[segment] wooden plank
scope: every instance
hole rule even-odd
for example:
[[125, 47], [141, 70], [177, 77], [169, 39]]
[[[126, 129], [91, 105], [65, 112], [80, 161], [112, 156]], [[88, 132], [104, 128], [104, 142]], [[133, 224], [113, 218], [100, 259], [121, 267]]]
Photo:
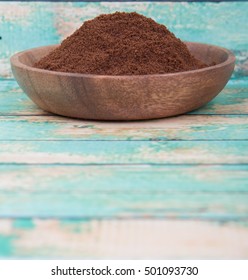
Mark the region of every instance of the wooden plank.
[[[130, 192], [134, 193], [147, 194], [158, 192], [171, 193], [203, 193], [244, 192], [248, 191], [247, 165], [201, 166], [190, 166], [186, 165], [176, 166], [164, 166], [160, 165], [152, 166], [148, 165], [138, 166], [134, 165], [126, 166], [79, 166], [57, 165], [17, 165], [0, 165], [0, 192], [8, 194], [17, 193], [29, 193], [33, 194], [48, 193], [52, 194], [73, 193], [73, 192], [85, 194], [99, 192], [114, 193]], [[32, 176], [27, 177], [27, 174], [32, 174]]]
[[1, 28], [0, 35], [2, 37], [0, 45], [0, 77], [12, 77], [9, 61], [11, 55], [19, 51], [32, 47], [47, 45], [57, 42], [59, 38], [56, 31], [53, 27], [54, 17], [52, 10], [53, 3], [17, 2], [0, 2], [0, 24]]
[[51, 258], [110, 259], [247, 259], [248, 255], [248, 229], [231, 224], [224, 225], [219, 224], [194, 221], [139, 220], [130, 220], [76, 221], [78, 222], [55, 220], [35, 220], [0, 220], [0, 257], [5, 258]]
[[136, 122], [103, 122], [76, 120], [53, 116], [32, 116], [0, 117], [0, 125], [1, 129], [0, 140], [52, 140], [109, 140], [158, 140], [162, 141], [173, 140], [248, 140], [248, 115], [234, 116], [194, 115], [186, 115], [169, 119], [162, 119], [150, 121]]
[[[165, 24], [179, 37], [184, 40], [191, 41], [197, 41], [215, 44], [232, 49], [237, 53], [237, 64], [235, 76], [242, 76], [247, 75], [247, 42], [246, 38], [248, 26], [247, 17], [248, 7], [247, 2], [223, 2], [218, 4], [214, 3], [166, 3], [158, 2], [134, 3], [130, 6], [125, 3], [87, 3], [83, 2], [75, 3], [55, 3], [49, 2], [45, 3], [29, 2], [0, 2], [0, 23], [1, 27], [0, 62], [0, 76], [5, 77], [11, 77], [11, 73], [9, 65], [9, 57], [16, 52], [33, 47], [57, 43], [67, 36], [82, 24], [82, 22], [103, 13], [111, 13], [117, 10], [126, 11], [136, 11], [145, 15], [153, 18], [160, 23]], [[230, 21], [233, 24], [225, 24]]]
[[196, 219], [227, 222], [232, 221], [241, 223], [248, 222], [248, 165], [232, 166], [152, 166], [85, 166], [22, 166], [11, 165], [7, 166], [0, 166], [0, 217], [19, 217], [62, 218], [118, 218], [133, 217], [140, 218], [151, 217], [172, 219]]
[[[233, 2], [237, 1], [242, 2], [247, 2], [248, 0], [161, 0], [161, 2], [218, 2], [216, 3], [225, 2]], [[85, 1], [77, 0], [32, 0], [29, 2], [99, 2], [99, 0], [83, 0]], [[148, 0], [120, 0], [117, 2], [147, 2]], [[11, 2], [14, 0], [0, 0], [0, 2]], [[115, 0], [106, 0], [103, 2], [116, 2]], [[25, 2], [28, 0], [20, 0], [17, 2]], [[149, 0], [149, 3], [150, 2], [154, 2], [157, 0]]]
[[0, 162], [3, 164], [11, 163], [22, 164], [85, 164], [102, 165], [106, 164], [110, 165], [117, 164], [248, 164], [248, 141], [155, 141], [76, 141], [18, 141], [12, 142], [6, 141], [2, 141], [0, 147]]
[[16, 81], [12, 80], [0, 79], [0, 116], [5, 115], [50, 115], [50, 114], [38, 108], [26, 95], [20, 88], [16, 82]]
[[[248, 114], [248, 79], [246, 78], [236, 80], [231, 80], [223, 91], [212, 101], [205, 106], [197, 110], [190, 113], [195, 115], [210, 114], [220, 115], [225, 114], [239, 115], [240, 114]], [[52, 115], [47, 112], [45, 112], [32, 103], [32, 102], [21, 90], [15, 81], [11, 80], [0, 80], [0, 116], [4, 116], [23, 115]]]

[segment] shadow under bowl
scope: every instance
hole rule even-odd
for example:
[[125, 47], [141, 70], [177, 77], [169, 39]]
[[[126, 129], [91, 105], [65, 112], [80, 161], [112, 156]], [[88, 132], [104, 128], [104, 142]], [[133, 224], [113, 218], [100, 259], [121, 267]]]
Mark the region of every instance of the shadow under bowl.
[[215, 62], [216, 65], [196, 70], [191, 71], [167, 74], [138, 75], [113, 76], [86, 74], [80, 74], [60, 72], [44, 70], [33, 67], [34, 63], [58, 46], [56, 45], [46, 46], [28, 50], [18, 53], [11, 57], [11, 65], [14, 76], [22, 90], [30, 97], [32, 101], [45, 111], [60, 115], [77, 118], [101, 120], [138, 120], [160, 118], [178, 115], [197, 109], [212, 100], [224, 87], [228, 81], [233, 71], [235, 63], [235, 57], [229, 50], [211, 45], [190, 42], [186, 42], [188, 48], [193, 55], [198, 59], [208, 64]]

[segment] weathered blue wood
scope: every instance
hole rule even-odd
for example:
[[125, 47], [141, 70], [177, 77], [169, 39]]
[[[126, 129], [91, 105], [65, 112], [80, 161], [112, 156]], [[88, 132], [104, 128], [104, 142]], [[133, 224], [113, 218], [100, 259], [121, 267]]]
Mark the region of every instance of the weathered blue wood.
[[72, 166], [22, 166], [11, 165], [7, 166], [0, 166], [0, 217], [12, 218], [17, 217], [58, 218], [100, 218], [149, 217], [181, 219], [194, 219], [222, 221], [234, 221], [239, 222], [248, 221], [248, 166], [239, 165], [235, 166], [181, 166], [114, 166], [92, 167]]
[[[146, 165], [140, 166], [135, 165], [125, 166], [81, 166], [59, 165], [19, 165], [12, 164], [8, 165], [0, 165], [0, 194], [18, 194], [35, 195], [42, 194], [59, 195], [71, 193], [84, 195], [98, 193], [105, 194], [122, 194], [120, 193], [151, 194], [161, 193], [168, 194], [186, 194], [190, 195], [195, 194], [214, 194], [234, 193], [239, 194], [248, 192], [247, 165], [234, 165], [194, 166], [183, 165], [179, 166], [172, 165], [168, 166], [159, 165], [153, 166]], [[27, 178], [27, 174], [34, 175]]]
[[148, 164], [235, 164], [248, 164], [248, 141], [155, 141], [76, 141], [14, 141], [16, 142], [4, 141], [0, 142], [0, 160], [2, 164], [10, 164], [14, 163], [19, 164], [78, 164], [90, 165]]
[[[241, 79], [232, 79], [228, 84], [224, 90], [212, 101], [205, 106], [201, 108], [190, 113], [190, 114], [199, 115], [205, 114], [214, 115], [226, 115], [230, 114], [233, 115], [248, 114], [248, 80], [246, 77]], [[29, 115], [50, 115], [49, 113], [39, 109], [22, 91], [14, 80], [0, 80], [0, 116]]]
[[196, 41], [215, 44], [232, 49], [237, 53], [237, 64], [235, 76], [242, 76], [247, 75], [247, 50], [248, 44], [247, 37], [248, 23], [247, 19], [248, 7], [248, 2], [199, 3], [168, 3], [156, 2], [134, 3], [130, 6], [125, 3], [89, 3], [83, 2], [75, 3], [55, 3], [49, 2], [45, 3], [27, 2], [0, 2], [0, 23], [1, 27], [0, 34], [2, 38], [0, 42], [0, 76], [10, 77], [9, 58], [15, 52], [33, 47], [57, 43], [67, 36], [82, 24], [83, 21], [92, 18], [101, 13], [109, 13], [117, 10], [126, 11], [136, 11], [153, 18], [157, 21], [166, 25], [179, 37], [184, 40], [191, 41]]
[[13, 220], [5, 219], [0, 219], [0, 258], [38, 258], [71, 259], [75, 258], [86, 259], [181, 259], [247, 259], [248, 255], [247, 237], [248, 233], [248, 229], [239, 227], [236, 223], [225, 224], [223, 223], [213, 223], [197, 221], [185, 221], [152, 219], [148, 219], [90, 220], [61, 220], [17, 219]]
[[[247, 0], [105, 0], [100, 2], [152, 2], [150, 3], [155, 2], [218, 2], [216, 3], [223, 2], [247, 2]], [[80, 1], [76, 0], [20, 0], [17, 2], [97, 2], [98, 4], [99, 0], [84, 0]], [[0, 2], [16, 2], [16, 0], [0, 0]]]
[[126, 140], [130, 141], [135, 140], [144, 140], [148, 141], [157, 140], [163, 141], [178, 140], [186, 141], [191, 140], [248, 140], [248, 115], [235, 116], [235, 115], [226, 116], [204, 115], [187, 115], [169, 119], [154, 120], [147, 122], [118, 123], [98, 122], [70, 119], [54, 116], [37, 116], [33, 117], [29, 116], [15, 117], [0, 117], [0, 126], [1, 128], [0, 141], [15, 141], [19, 140], [23, 141], [34, 140], [38, 141], [45, 140], [58, 140], [65, 141], [84, 140], [88, 141], [93, 140]]
[[18, 2], [10, 3], [12, 2], [0, 2], [0, 35], [2, 38], [0, 42], [0, 77], [12, 76], [10, 68], [9, 59], [12, 54], [18, 51], [26, 49], [29, 46], [41, 46], [50, 44], [59, 40], [59, 37], [54, 28], [54, 16], [52, 10], [51, 3], [32, 3], [28, 2], [24, 3]]
[[[124, 3], [20, 3], [0, 2], [0, 77], [11, 77], [8, 58], [17, 51], [36, 46], [57, 43], [77, 28], [82, 22], [99, 14], [120, 10], [140, 12], [166, 25], [182, 39], [216, 44], [232, 49], [237, 56], [237, 64], [233, 78], [220, 95], [206, 106], [187, 115], [176, 118], [149, 122], [123, 123], [102, 123], [68, 119], [51, 115], [39, 109], [27, 98], [13, 81], [0, 80], [0, 257], [46, 257], [117, 258], [129, 251], [129, 257], [164, 258], [247, 258], [248, 194], [248, 126], [247, 122], [248, 106], [247, 57], [248, 3], [235, 2], [225, 3], [135, 3], [131, 5]], [[183, 237], [177, 238], [178, 232], [184, 232]], [[183, 239], [190, 233], [190, 238]]]
[[49, 114], [42, 110], [37, 107], [22, 91], [16, 82], [16, 81], [12, 80], [0, 79], [0, 115], [40, 115]]

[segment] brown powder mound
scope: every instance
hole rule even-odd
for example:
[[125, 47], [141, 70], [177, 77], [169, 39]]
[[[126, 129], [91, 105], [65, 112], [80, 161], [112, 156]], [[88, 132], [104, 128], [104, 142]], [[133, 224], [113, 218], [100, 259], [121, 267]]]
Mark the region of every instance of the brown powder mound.
[[163, 25], [157, 23], [151, 19], [133, 12], [131, 13], [117, 12], [113, 14], [107, 14], [101, 15], [92, 20], [87, 21], [77, 30], [70, 36], [63, 41], [59, 47], [35, 64], [35, 67], [55, 71], [90, 74], [113, 75], [138, 75], [147, 74], [170, 73], [192, 70], [202, 68], [207, 66], [192, 56], [188, 50], [185, 44], [172, 33]]

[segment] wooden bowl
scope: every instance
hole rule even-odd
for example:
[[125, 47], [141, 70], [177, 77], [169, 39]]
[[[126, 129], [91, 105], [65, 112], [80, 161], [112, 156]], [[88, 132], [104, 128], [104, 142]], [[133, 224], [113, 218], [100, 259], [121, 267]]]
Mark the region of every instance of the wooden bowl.
[[228, 81], [233, 71], [235, 62], [235, 57], [229, 50], [211, 45], [187, 42], [187, 45], [191, 53], [197, 58], [209, 64], [215, 61], [216, 65], [198, 70], [176, 73], [166, 74], [123, 76], [112, 76], [68, 73], [43, 70], [32, 67], [36, 61], [47, 54], [57, 46], [55, 45], [42, 47], [28, 50], [18, 53], [11, 57], [11, 64], [13, 73], [18, 83], [25, 93], [41, 108], [46, 111], [65, 116], [78, 118], [102, 120], [136, 120], [160, 118], [182, 114], [201, 107], [215, 97], [224, 87]]

